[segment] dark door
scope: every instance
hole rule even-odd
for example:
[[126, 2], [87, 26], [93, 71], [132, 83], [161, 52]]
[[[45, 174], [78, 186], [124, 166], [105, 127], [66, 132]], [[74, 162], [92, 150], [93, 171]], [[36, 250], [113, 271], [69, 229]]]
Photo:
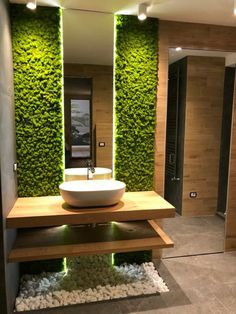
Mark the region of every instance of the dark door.
[[182, 206], [182, 196], [183, 174], [184, 140], [185, 111], [186, 95], [186, 86], [187, 64], [186, 58], [174, 63], [169, 66], [168, 91], [167, 118], [166, 147], [165, 176], [165, 199], [169, 201], [176, 209], [179, 214], [181, 214]]
[[224, 91], [223, 106], [222, 120], [221, 143], [221, 147], [219, 169], [219, 175], [218, 196], [217, 211], [222, 217], [225, 214], [227, 198], [228, 178], [229, 157], [230, 151], [231, 127], [232, 111], [234, 91], [235, 73], [235, 68], [227, 67], [225, 69]]

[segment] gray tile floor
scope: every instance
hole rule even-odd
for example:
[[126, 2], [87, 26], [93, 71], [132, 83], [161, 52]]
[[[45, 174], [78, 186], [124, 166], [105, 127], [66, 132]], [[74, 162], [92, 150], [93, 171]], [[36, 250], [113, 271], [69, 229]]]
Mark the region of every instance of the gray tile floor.
[[217, 216], [191, 217], [185, 217], [177, 215], [174, 219], [165, 219], [163, 222], [163, 228], [167, 234], [171, 237], [175, 244], [174, 248], [163, 250], [163, 258], [170, 257], [179, 256], [196, 255], [208, 253], [212, 253], [223, 252], [224, 248], [224, 231], [225, 221], [221, 217]]
[[[223, 243], [221, 247], [218, 242], [219, 237], [213, 234], [218, 232], [218, 224], [222, 226], [222, 221], [215, 217], [211, 218], [193, 219], [189, 219], [189, 223], [187, 226], [185, 221], [176, 219], [175, 232], [179, 227], [179, 232], [172, 233], [172, 237], [179, 241], [178, 233], [182, 232], [189, 235], [189, 246], [184, 248], [178, 243], [176, 250], [171, 253], [184, 255], [193, 251], [191, 245], [195, 247], [195, 254], [209, 253], [211, 254], [180, 257], [174, 257], [168, 258], [167, 253], [164, 259], [155, 262], [157, 268], [160, 274], [169, 287], [170, 291], [159, 295], [144, 297], [137, 297], [128, 299], [82, 305], [73, 306], [57, 309], [50, 309], [46, 311], [36, 311], [30, 312], [36, 314], [94, 314], [163, 314], [186, 314], [230, 313], [236, 314], [236, 252], [228, 253], [213, 253], [223, 249]], [[203, 242], [200, 246], [196, 242], [204, 240], [199, 234], [208, 233], [209, 247]], [[166, 228], [174, 229], [171, 221], [166, 221]], [[217, 241], [217, 245], [213, 245], [210, 240]], [[213, 230], [211, 236], [209, 229]], [[204, 253], [202, 246], [204, 244]]]

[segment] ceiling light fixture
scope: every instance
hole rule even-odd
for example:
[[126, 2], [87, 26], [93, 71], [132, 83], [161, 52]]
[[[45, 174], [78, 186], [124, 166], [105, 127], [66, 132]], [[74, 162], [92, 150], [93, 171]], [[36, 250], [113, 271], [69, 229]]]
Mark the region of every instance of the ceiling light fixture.
[[28, 8], [32, 10], [35, 10], [37, 6], [36, 1], [37, 0], [28, 0], [26, 6]]
[[139, 4], [138, 13], [138, 19], [142, 21], [146, 19], [147, 17], [147, 4], [143, 3], [141, 4]]
[[181, 51], [182, 49], [182, 47], [176, 47], [175, 50], [177, 51]]
[[234, 15], [236, 15], [236, 0], [234, 0]]

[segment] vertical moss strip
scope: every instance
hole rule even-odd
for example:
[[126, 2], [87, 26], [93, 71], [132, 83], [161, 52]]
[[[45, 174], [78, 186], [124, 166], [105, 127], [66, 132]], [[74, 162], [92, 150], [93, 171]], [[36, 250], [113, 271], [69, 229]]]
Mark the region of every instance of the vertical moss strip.
[[59, 8], [37, 7], [36, 11], [29, 10], [23, 5], [11, 5], [14, 75], [15, 97], [16, 132], [18, 173], [18, 193], [20, 197], [29, 196], [34, 196], [53, 195], [58, 194], [58, 186], [63, 179], [63, 127], [62, 104], [62, 53], [61, 30], [61, 12]]
[[[157, 58], [158, 52], [157, 37], [158, 23], [157, 19], [149, 18], [141, 23], [136, 16], [116, 16], [116, 40], [115, 63], [115, 175], [117, 179], [125, 182], [127, 186], [126, 191], [144, 191], [153, 189], [154, 161], [154, 140], [156, 108], [157, 78]], [[152, 259], [151, 251], [141, 251], [143, 252], [119, 253], [114, 255], [114, 264], [118, 265], [126, 262], [139, 264]]]
[[117, 179], [125, 182], [127, 186], [126, 191], [144, 191], [153, 189], [154, 161], [154, 145], [155, 115], [157, 82], [157, 34], [158, 24], [157, 19], [149, 18], [141, 23], [136, 16], [124, 16], [120, 15], [116, 17], [115, 85], [115, 175]]

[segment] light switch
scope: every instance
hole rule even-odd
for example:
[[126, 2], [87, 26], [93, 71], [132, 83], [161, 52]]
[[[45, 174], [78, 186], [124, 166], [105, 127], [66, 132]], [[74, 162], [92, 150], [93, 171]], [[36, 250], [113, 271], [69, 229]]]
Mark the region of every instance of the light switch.
[[13, 171], [16, 172], [17, 170], [17, 163], [13, 163]]

